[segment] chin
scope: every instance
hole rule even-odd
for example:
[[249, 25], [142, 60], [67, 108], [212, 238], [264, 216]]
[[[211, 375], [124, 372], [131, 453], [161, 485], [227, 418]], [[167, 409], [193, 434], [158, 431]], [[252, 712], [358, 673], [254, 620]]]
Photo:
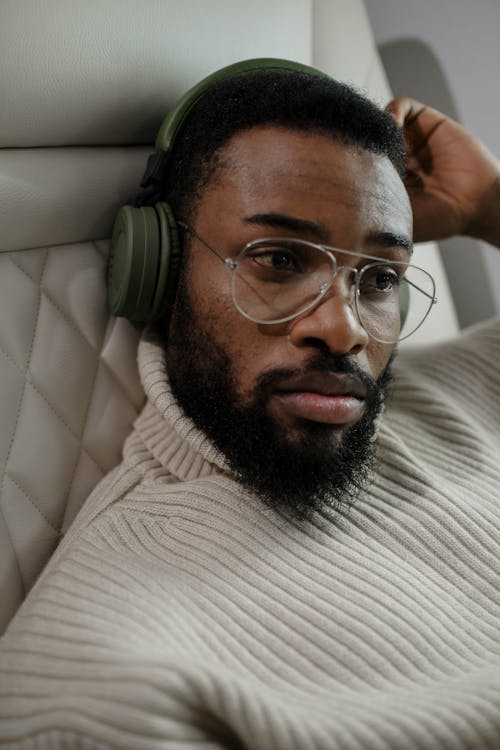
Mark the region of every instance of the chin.
[[345, 425], [334, 425], [303, 419], [301, 420], [294, 420], [294, 424], [283, 425], [283, 423], [276, 423], [277, 432], [281, 432], [283, 443], [288, 445], [294, 449], [300, 448], [307, 453], [319, 451], [323, 452], [327, 451], [333, 456], [342, 443], [344, 437], [351, 427], [354, 427], [356, 423]]

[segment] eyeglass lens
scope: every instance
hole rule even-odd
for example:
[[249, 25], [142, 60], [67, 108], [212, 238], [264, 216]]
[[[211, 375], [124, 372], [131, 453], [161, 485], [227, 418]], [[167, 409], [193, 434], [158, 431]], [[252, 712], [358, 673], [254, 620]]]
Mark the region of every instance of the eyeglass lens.
[[[313, 307], [334, 282], [337, 270], [336, 257], [316, 246], [299, 240], [275, 241], [256, 241], [247, 246], [238, 257], [233, 277], [233, 295], [236, 306], [248, 317], [256, 322], [267, 323], [287, 320]], [[420, 326], [432, 306], [435, 292], [433, 279], [425, 270], [402, 263], [389, 261], [367, 262], [356, 276], [355, 304], [360, 322], [368, 333], [377, 340], [392, 343], [408, 336]], [[359, 259], [351, 264], [359, 264]]]

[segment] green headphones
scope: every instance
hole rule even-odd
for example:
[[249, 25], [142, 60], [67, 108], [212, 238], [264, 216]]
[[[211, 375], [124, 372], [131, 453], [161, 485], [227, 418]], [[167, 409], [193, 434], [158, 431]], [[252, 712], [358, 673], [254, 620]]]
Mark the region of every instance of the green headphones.
[[[108, 302], [111, 313], [134, 321], [145, 322], [160, 318], [174, 300], [181, 255], [181, 248], [176, 221], [171, 207], [166, 202], [156, 202], [154, 206], [124, 206], [118, 212], [113, 229], [108, 265]], [[228, 66], [206, 77], [187, 92], [165, 119], [157, 136], [155, 146], [156, 152], [149, 158], [147, 168], [141, 184], [143, 192], [138, 198], [138, 202], [148, 202], [160, 193], [165, 174], [168, 180], [168, 161], [174, 144], [194, 106], [216, 83], [234, 76], [252, 72], [279, 69], [303, 72], [322, 77], [327, 75], [306, 65], [286, 60], [267, 58], [239, 62]]]
[[[196, 103], [218, 82], [241, 74], [278, 69], [302, 72], [321, 77], [328, 77], [325, 73], [306, 65], [288, 60], [268, 58], [258, 58], [229, 65], [203, 79], [185, 94], [165, 119], [158, 133], [155, 144], [155, 153], [150, 157], [141, 185], [143, 191], [138, 198], [139, 207], [128, 205], [119, 209], [113, 229], [108, 264], [107, 288], [109, 309], [113, 315], [122, 316], [137, 322], [148, 322], [161, 318], [174, 301], [181, 256], [181, 246], [176, 220], [170, 206], [165, 202], [157, 202], [153, 205], [140, 205], [141, 201], [147, 204], [160, 194], [166, 174], [168, 180], [168, 162], [174, 143]], [[409, 290], [406, 284], [401, 287], [401, 317], [403, 326], [409, 306]]]

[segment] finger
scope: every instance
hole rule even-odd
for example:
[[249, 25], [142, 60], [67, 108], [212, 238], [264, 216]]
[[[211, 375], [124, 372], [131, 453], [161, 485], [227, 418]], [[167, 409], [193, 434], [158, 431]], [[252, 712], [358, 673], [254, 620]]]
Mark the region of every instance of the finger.
[[[410, 97], [398, 97], [388, 104], [387, 110], [394, 118], [403, 133], [407, 148], [408, 168], [432, 167], [432, 156], [429, 150], [429, 143], [435, 132], [443, 125], [451, 122], [440, 112]], [[411, 159], [415, 159], [414, 164]]]
[[441, 112], [416, 100], [406, 97], [398, 97], [392, 101], [387, 105], [386, 109], [394, 118], [399, 126], [405, 130], [408, 135], [419, 135], [428, 139], [440, 126], [447, 122], [455, 126], [457, 125]]
[[422, 121], [427, 108], [423, 103], [409, 97], [397, 97], [388, 104], [386, 108], [387, 112], [391, 115], [402, 132], [405, 140], [407, 152], [407, 168], [415, 168], [417, 164], [410, 164], [412, 157], [416, 155], [426, 139], [426, 134], [422, 127]]
[[424, 107], [422, 103], [409, 97], [397, 97], [386, 105], [386, 110], [394, 119], [399, 127], [402, 128], [410, 121], [415, 119]]
[[408, 167], [404, 179], [404, 184], [408, 190], [415, 189], [424, 189], [424, 182], [420, 174], [414, 169]]

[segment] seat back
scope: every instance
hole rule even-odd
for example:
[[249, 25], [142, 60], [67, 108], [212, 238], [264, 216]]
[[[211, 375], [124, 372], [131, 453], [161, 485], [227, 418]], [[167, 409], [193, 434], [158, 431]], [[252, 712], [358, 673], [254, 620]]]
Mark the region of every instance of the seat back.
[[90, 0], [79, 4], [50, 0], [40, 3], [3, 0], [0, 12], [0, 228], [0, 483], [0, 631], [6, 625], [93, 487], [120, 459], [121, 446], [144, 399], [134, 362], [139, 331], [125, 320], [109, 318], [105, 296], [105, 267], [109, 235], [116, 209], [135, 192], [159, 124], [173, 102], [192, 84], [210, 72], [243, 57], [272, 56], [294, 59], [320, 67], [338, 78], [354, 82], [382, 101], [389, 95], [361, 0], [295, 0], [285, 6], [281, 0], [255, 0], [247, 4], [226, 0], [174, 0], [139, 3], [134, 0]]

